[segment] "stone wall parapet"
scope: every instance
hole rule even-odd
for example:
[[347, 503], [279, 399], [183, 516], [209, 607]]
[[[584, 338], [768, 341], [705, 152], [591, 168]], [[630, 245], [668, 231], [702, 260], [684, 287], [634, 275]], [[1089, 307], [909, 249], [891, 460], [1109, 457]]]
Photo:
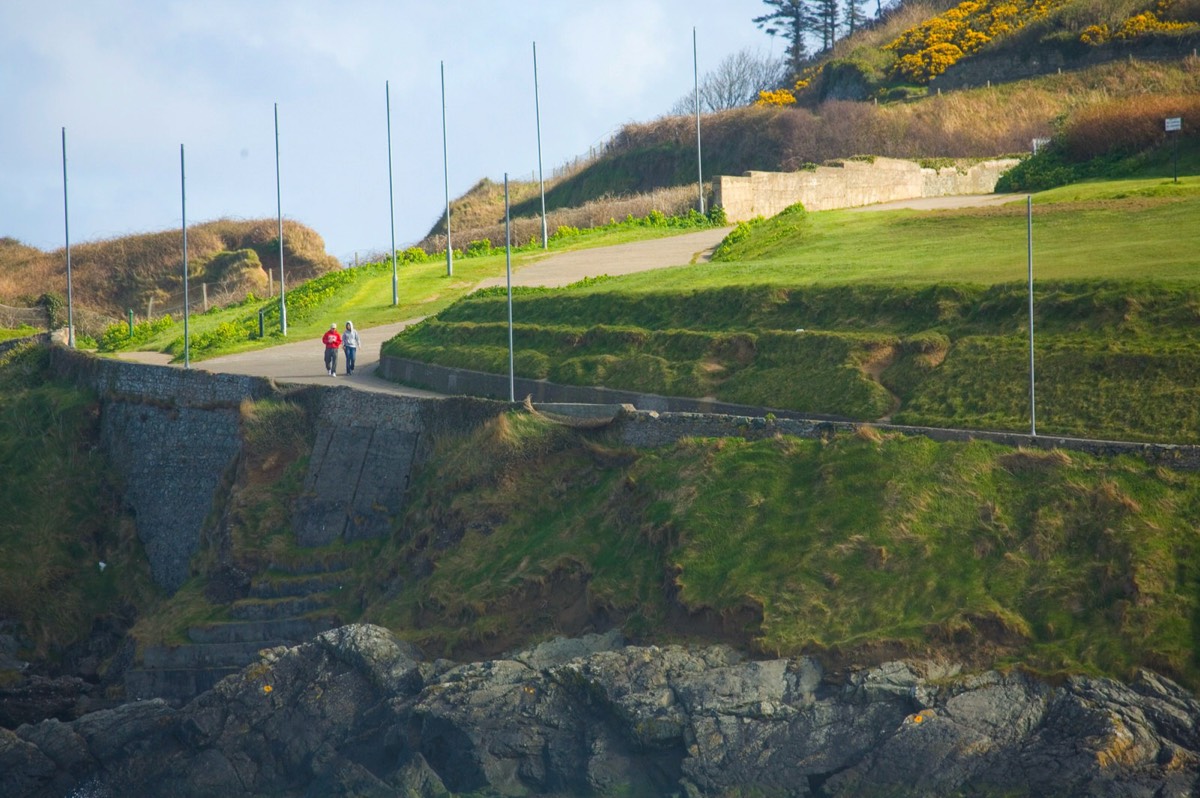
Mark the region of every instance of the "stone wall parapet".
[[52, 346], [50, 351], [55, 371], [91, 388], [103, 396], [118, 397], [131, 401], [154, 402], [190, 407], [235, 407], [244, 399], [258, 399], [280, 392], [270, 379], [249, 376], [210, 372], [203, 369], [186, 369], [105, 358], [59, 346]]
[[722, 206], [729, 222], [747, 221], [758, 216], [770, 217], [799, 202], [808, 211], [818, 211], [863, 206], [892, 201], [945, 196], [991, 194], [1000, 176], [1020, 161], [1013, 158], [983, 161], [965, 168], [950, 166], [935, 169], [907, 160], [879, 157], [869, 160], [848, 160], [834, 166], [819, 166], [813, 169], [786, 173], [751, 171], [742, 176], [718, 176], [714, 178], [714, 203]]

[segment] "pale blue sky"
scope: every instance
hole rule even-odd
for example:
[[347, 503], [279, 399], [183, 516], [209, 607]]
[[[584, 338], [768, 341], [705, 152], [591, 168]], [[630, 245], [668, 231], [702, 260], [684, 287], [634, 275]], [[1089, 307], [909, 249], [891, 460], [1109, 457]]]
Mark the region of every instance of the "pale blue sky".
[[385, 81], [390, 81], [397, 246], [413, 244], [437, 221], [444, 203], [439, 62], [445, 61], [450, 194], [457, 197], [482, 177], [529, 178], [537, 168], [532, 43], [537, 42], [544, 173], [600, 144], [625, 122], [657, 119], [692, 88], [692, 26], [696, 26], [701, 76], [742, 47], [778, 56], [784, 46], [755, 27], [751, 19], [765, 10], [761, 0], [444, 0], [348, 0], [341, 2], [291, 0], [3, 0], [0, 14], [0, 234], [49, 251], [63, 246], [62, 127], [66, 128], [72, 243], [180, 226], [179, 147], [186, 145], [188, 223], [224, 217], [262, 218], [276, 215], [273, 103], [279, 104], [282, 213], [319, 231], [330, 253], [343, 260], [389, 247]]

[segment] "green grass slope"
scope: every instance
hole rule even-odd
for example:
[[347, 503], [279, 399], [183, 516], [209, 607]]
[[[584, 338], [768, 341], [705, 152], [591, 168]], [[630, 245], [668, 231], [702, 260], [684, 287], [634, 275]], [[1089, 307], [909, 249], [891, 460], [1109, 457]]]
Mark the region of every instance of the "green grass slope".
[[1038, 670], [1127, 674], [1132, 667], [1150, 666], [1196, 686], [1200, 567], [1194, 531], [1200, 518], [1197, 476], [1148, 467], [1134, 460], [1106, 461], [1075, 454], [1013, 450], [984, 443], [943, 443], [867, 432], [820, 441], [780, 437], [757, 441], [694, 439], [652, 451], [627, 450], [597, 433], [581, 433], [516, 413], [443, 445], [437, 459], [421, 477], [403, 527], [381, 550], [367, 581], [367, 616], [436, 651], [497, 651], [521, 638], [619, 624], [640, 640], [729, 639], [766, 654], [815, 654], [835, 663], [930, 653], [981, 665], [1020, 665]]
[[[524, 290], [514, 296], [516, 370], [520, 376], [693, 397], [712, 396], [725, 401], [868, 420], [888, 418], [901, 423], [1022, 430], [1029, 429], [1025, 203], [997, 207], [956, 211], [834, 212], [807, 214], [797, 207], [770, 220], [739, 226], [722, 245], [717, 262], [604, 280], [567, 290]], [[1034, 198], [1035, 327], [1039, 433], [1188, 442], [1199, 441], [1200, 348], [1195, 339], [1200, 303], [1200, 229], [1193, 222], [1200, 209], [1200, 180], [1190, 176], [1177, 183], [1156, 179], [1078, 185]], [[506, 302], [502, 291], [476, 293], [385, 344], [385, 354], [498, 373], [507, 372]]]
[[0, 355], [0, 389], [5, 397], [0, 409], [0, 573], [0, 622], [16, 622], [17, 637], [30, 657], [56, 656], [87, 637], [98, 619], [114, 628], [129, 625], [141, 610], [153, 604], [158, 595], [151, 582], [148, 565], [130, 519], [121, 511], [120, 488], [99, 448], [98, 409], [95, 396], [47, 376], [44, 347], [28, 345]]
[[311, 447], [313, 425], [303, 404], [280, 399], [243, 405], [244, 453], [221, 509], [222, 524], [193, 564], [197, 576], [167, 600], [150, 587], [146, 565], [95, 441], [95, 399], [47, 378], [43, 350], [28, 347], [0, 361], [0, 378], [9, 400], [0, 422], [5, 505], [0, 533], [0, 609], [36, 655], [52, 656], [84, 636], [97, 618], [139, 619], [133, 634], [140, 643], [180, 641], [191, 623], [225, 617], [219, 594], [208, 582], [229, 565], [269, 578], [272, 564], [330, 558], [349, 568], [337, 609], [344, 619], [381, 622], [435, 655], [490, 655], [555, 634], [619, 627], [641, 642], [725, 641], [764, 655], [812, 653], [834, 667], [910, 655], [940, 656], [979, 667], [1025, 667], [1048, 673], [1084, 672], [1126, 676], [1136, 667], [1151, 667], [1195, 688], [1200, 682], [1196, 645], [1200, 620], [1200, 554], [1194, 531], [1200, 521], [1200, 476], [1151, 467], [1138, 460], [1015, 450], [984, 443], [942, 443], [864, 431], [825, 439], [689, 439], [655, 450], [628, 449], [603, 430], [575, 431], [528, 412], [509, 412], [473, 431], [445, 435], [413, 483], [409, 508], [388, 538], [317, 550], [297, 548], [289, 524]]

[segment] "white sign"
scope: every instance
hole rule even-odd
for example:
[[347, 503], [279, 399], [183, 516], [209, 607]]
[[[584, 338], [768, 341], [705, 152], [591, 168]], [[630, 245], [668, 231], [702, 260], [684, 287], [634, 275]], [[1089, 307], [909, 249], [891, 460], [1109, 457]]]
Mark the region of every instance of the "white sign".
[[1181, 117], [1165, 118], [1165, 132], [1181, 131]]

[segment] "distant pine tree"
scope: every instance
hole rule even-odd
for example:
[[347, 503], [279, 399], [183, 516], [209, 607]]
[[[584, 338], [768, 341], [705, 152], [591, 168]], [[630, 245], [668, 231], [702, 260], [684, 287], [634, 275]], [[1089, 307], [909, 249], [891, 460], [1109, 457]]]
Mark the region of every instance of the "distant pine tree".
[[753, 22], [771, 36], [780, 35], [788, 44], [787, 57], [789, 70], [794, 74], [798, 74], [808, 57], [805, 35], [821, 31], [820, 19], [810, 6], [808, 0], [763, 0], [764, 4], [771, 10], [764, 15], [753, 18]]

